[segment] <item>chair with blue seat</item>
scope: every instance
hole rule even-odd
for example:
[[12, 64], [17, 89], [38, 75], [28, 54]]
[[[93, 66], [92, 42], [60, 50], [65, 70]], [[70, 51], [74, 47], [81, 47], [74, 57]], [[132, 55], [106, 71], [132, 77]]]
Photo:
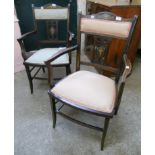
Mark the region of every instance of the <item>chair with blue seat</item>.
[[[46, 80], [49, 78], [41, 77], [37, 77], [37, 75], [42, 68], [44, 72], [46, 66], [44, 62], [45, 61], [47, 60], [55, 54], [62, 49], [70, 46], [74, 34], [70, 32], [70, 5], [69, 3], [67, 7], [62, 7], [55, 4], [47, 4], [45, 5], [40, 7], [36, 7], [32, 4], [32, 8], [34, 23], [34, 31], [24, 34], [19, 38], [18, 39], [21, 49], [25, 67], [29, 82], [31, 91], [32, 94], [33, 92], [33, 80], [36, 79]], [[71, 73], [70, 67], [71, 61], [71, 54], [67, 53], [51, 63], [52, 67], [65, 67], [66, 69], [66, 73], [67, 75]], [[28, 38], [33, 36], [37, 36], [37, 40], [36, 40], [38, 47], [38, 49], [31, 51], [26, 51], [25, 44], [24, 44], [26, 39], [30, 39]], [[37, 68], [39, 69], [34, 69]]]
[[[103, 150], [105, 138], [108, 129], [109, 121], [113, 116], [117, 114], [120, 104], [125, 84], [126, 79], [131, 72], [131, 64], [129, 59], [127, 55], [130, 43], [131, 43], [132, 37], [137, 19], [138, 18], [136, 15], [131, 19], [125, 19], [114, 14], [109, 12], [101, 12], [101, 13], [90, 15], [84, 16], [79, 14], [78, 31], [78, 45], [69, 48], [63, 49], [53, 57], [46, 61], [49, 73], [51, 67], [50, 63], [67, 53], [76, 52], [76, 71], [60, 81], [50, 89], [49, 89], [48, 93], [50, 98], [53, 120], [53, 128], [55, 128], [56, 123], [56, 119], [57, 113], [64, 117], [74, 122], [79, 124], [102, 132], [101, 145], [101, 150]], [[112, 67], [105, 63], [101, 65], [95, 63], [82, 61], [81, 52], [81, 35], [82, 33], [101, 37], [114, 39], [117, 38], [125, 41], [124, 48], [121, 58], [122, 62], [120, 66], [117, 68]], [[104, 127], [100, 127], [85, 123], [74, 118], [73, 118], [62, 111], [64, 106], [69, 106], [72, 108], [76, 109], [105, 118]], [[111, 77], [85, 70], [80, 70], [80, 65], [92, 66], [106, 72], [111, 72], [113, 76]], [[59, 101], [63, 104], [58, 109], [56, 105]], [[111, 43], [109, 40], [109, 44]]]

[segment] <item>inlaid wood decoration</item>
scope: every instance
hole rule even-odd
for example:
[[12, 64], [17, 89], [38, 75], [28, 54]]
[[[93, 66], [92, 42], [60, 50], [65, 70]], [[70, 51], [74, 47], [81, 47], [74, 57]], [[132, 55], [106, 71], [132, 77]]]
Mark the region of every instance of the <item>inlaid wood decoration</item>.
[[[32, 4], [37, 7], [40, 7], [50, 3], [51, 4], [55, 4], [62, 7], [66, 7], [70, 2], [70, 22], [73, 24], [70, 24], [70, 31], [74, 33], [76, 37], [77, 27], [77, 1], [75, 0], [71, 1], [71, 0], [31, 0], [15, 0], [14, 3], [15, 3], [15, 7], [19, 21], [19, 25], [21, 30], [21, 34], [24, 34], [33, 30], [34, 30], [34, 21], [32, 8]], [[48, 38], [50, 40], [54, 39], [54, 41], [57, 37], [58, 36], [62, 38], [66, 39], [66, 23], [61, 23], [58, 24], [59, 34], [57, 32], [56, 25], [55, 21], [54, 23], [48, 22], [50, 23], [46, 24], [42, 22], [39, 27], [40, 27], [40, 31], [41, 35], [39, 37], [42, 39]], [[31, 38], [27, 39], [25, 39], [24, 44], [25, 42], [25, 47], [27, 51], [35, 50], [38, 46], [37, 40], [38, 42], [38, 37], [36, 36], [32, 36]], [[51, 34], [47, 35], [48, 30], [51, 31]], [[64, 15], [64, 13], [59, 13], [56, 15]], [[75, 37], [73, 45], [74, 44], [76, 43], [76, 39]], [[46, 27], [50, 28], [46, 30]], [[61, 36], [60, 34], [61, 32]]]
[[58, 22], [55, 21], [55, 22], [48, 21], [46, 24], [47, 24], [47, 31], [49, 41], [50, 39], [54, 40], [58, 39]]

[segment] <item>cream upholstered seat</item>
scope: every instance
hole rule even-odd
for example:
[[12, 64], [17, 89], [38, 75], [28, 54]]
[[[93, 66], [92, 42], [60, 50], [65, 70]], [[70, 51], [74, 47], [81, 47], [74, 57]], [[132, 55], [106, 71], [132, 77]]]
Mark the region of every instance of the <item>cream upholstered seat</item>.
[[[24, 62], [32, 64], [38, 64], [42, 65], [46, 64], [43, 62], [49, 59], [49, 58], [55, 54], [61, 49], [66, 48], [64, 47], [62, 48], [47, 48], [41, 49], [37, 51], [30, 57]], [[66, 54], [62, 56], [55, 60], [56, 61], [51, 62], [52, 65], [63, 64], [68, 64], [69, 62], [69, 58], [68, 54]]]
[[[51, 79], [51, 84], [52, 88], [48, 90], [48, 94], [49, 94], [52, 113], [53, 123], [53, 128], [55, 128], [58, 114], [71, 121], [83, 126], [100, 131], [102, 132], [101, 145], [101, 150], [103, 150], [105, 138], [107, 133], [108, 128], [110, 119], [117, 114], [121, 101], [126, 79], [131, 73], [132, 66], [128, 57], [128, 51], [132, 40], [132, 36], [137, 20], [137, 14], [132, 18], [125, 18], [119, 17], [112, 13], [106, 11], [91, 15], [86, 15], [79, 14], [78, 19], [78, 26], [77, 45], [69, 47], [61, 51], [56, 55], [47, 61], [45, 62], [47, 67], [49, 71], [51, 70], [50, 63], [64, 54], [74, 52], [76, 52], [76, 72], [69, 75], [55, 85]], [[104, 126], [102, 129], [101, 125], [96, 126], [86, 122], [81, 119], [77, 119], [70, 114], [62, 108], [66, 106], [69, 106], [74, 109], [85, 112], [102, 117], [105, 117]], [[81, 49], [82, 37], [83, 33], [85, 35], [91, 35], [91, 42], [93, 46], [91, 51], [82, 53]], [[94, 73], [89, 71], [80, 71], [81, 65], [92, 66], [96, 69], [98, 73]], [[124, 43], [115, 50], [111, 48], [115, 39], [119, 39]], [[116, 59], [116, 65], [110, 62], [115, 60], [109, 59], [109, 55], [111, 55], [111, 50], [113, 56], [117, 55], [118, 57]], [[86, 61], [81, 57], [85, 54], [90, 60], [90, 62]], [[94, 48], [99, 48], [102, 46], [103, 52]], [[57, 106], [58, 101], [62, 103], [62, 106]], [[97, 56], [95, 60], [93, 56], [94, 51]], [[122, 54], [118, 55], [118, 50]], [[117, 63], [120, 58], [120, 64]], [[114, 77], [112, 79], [108, 77]]]
[[60, 81], [51, 91], [55, 96], [57, 96], [66, 102], [73, 103], [82, 107], [98, 111], [100, 112], [111, 113], [114, 107], [115, 98], [116, 96], [115, 81], [107, 77], [92, 72], [86, 71], [79, 71], [70, 75], [66, 78]]

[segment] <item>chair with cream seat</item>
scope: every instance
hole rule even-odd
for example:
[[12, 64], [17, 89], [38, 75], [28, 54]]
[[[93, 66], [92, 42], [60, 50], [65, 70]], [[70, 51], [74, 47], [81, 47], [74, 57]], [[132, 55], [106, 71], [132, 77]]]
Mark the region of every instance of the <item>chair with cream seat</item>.
[[[45, 73], [45, 68], [46, 66], [44, 62], [54, 55], [59, 51], [62, 49], [70, 46], [74, 34], [69, 31], [70, 27], [70, 5], [69, 3], [67, 7], [62, 7], [55, 4], [47, 4], [41, 7], [36, 7], [32, 4], [32, 9], [34, 20], [34, 24], [35, 30], [22, 35], [18, 40], [19, 44], [20, 44], [25, 67], [29, 82], [31, 91], [32, 94], [33, 92], [33, 79], [39, 79], [44, 80], [49, 79], [44, 77], [39, 77], [35, 76], [39, 73], [41, 67]], [[65, 67], [66, 69], [66, 73], [67, 75], [71, 73], [70, 67], [71, 61], [71, 54], [67, 53], [51, 63], [52, 67]], [[32, 37], [32, 35], [33, 35], [37, 36], [38, 40], [37, 38], [38, 49], [31, 51], [27, 52], [25, 47], [24, 45], [24, 41], [30, 37]], [[59, 31], [61, 28], [61, 32]], [[34, 69], [37, 68], [39, 69]]]
[[[46, 64], [50, 72], [50, 63], [66, 53], [76, 52], [76, 71], [60, 81], [55, 85], [48, 92], [50, 98], [53, 120], [53, 128], [55, 128], [56, 122], [56, 114], [59, 114], [72, 121], [84, 126], [101, 131], [102, 133], [101, 146], [101, 150], [103, 150], [104, 142], [108, 127], [109, 121], [117, 112], [120, 104], [123, 91], [125, 85], [125, 81], [127, 77], [131, 72], [131, 65], [130, 61], [127, 56], [128, 49], [132, 38], [132, 36], [137, 19], [136, 15], [131, 19], [126, 19], [117, 16], [109, 12], [103, 12], [98, 14], [83, 16], [84, 15], [79, 15], [78, 45], [62, 50], [46, 62]], [[88, 34], [112, 39], [118, 38], [125, 41], [124, 50], [122, 56], [122, 64], [117, 68], [109, 66], [105, 63], [104, 65], [96, 64], [90, 62], [86, 62], [82, 61], [80, 49], [81, 49], [81, 33]], [[104, 128], [94, 126], [72, 118], [72, 117], [62, 112], [63, 106], [69, 106], [73, 108], [99, 116], [104, 117], [105, 119]], [[103, 75], [89, 71], [84, 70], [80, 70], [80, 64], [90, 66], [97, 67], [104, 71], [113, 72], [113, 77]], [[61, 102], [63, 104], [58, 109], [56, 106], [57, 102]]]

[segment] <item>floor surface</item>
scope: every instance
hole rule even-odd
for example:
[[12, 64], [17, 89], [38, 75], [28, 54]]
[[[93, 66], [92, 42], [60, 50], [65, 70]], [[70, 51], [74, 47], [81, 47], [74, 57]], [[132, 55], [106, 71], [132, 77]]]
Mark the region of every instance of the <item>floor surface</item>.
[[[15, 155], [104, 155], [139, 155], [141, 154], [140, 150], [141, 134], [140, 124], [141, 120], [141, 102], [140, 98], [141, 86], [141, 67], [140, 58], [137, 58], [134, 67], [132, 75], [127, 79], [126, 85], [122, 99], [121, 105], [117, 116], [114, 117], [110, 122], [109, 128], [105, 142], [105, 146], [104, 151], [100, 151], [101, 133], [94, 130], [83, 127], [73, 123], [65, 119], [58, 115], [57, 120], [56, 128], [54, 130], [52, 127], [52, 115], [51, 113], [49, 99], [47, 94], [48, 86], [46, 81], [34, 81], [34, 93], [32, 96], [30, 93], [29, 85], [25, 71], [20, 72], [15, 74], [14, 80], [15, 80], [14, 96], [15, 100], [15, 139], [14, 143], [15, 147]], [[94, 123], [102, 127], [104, 123], [104, 119], [78, 112], [67, 107], [66, 111], [73, 116], [83, 120], [83, 117], [86, 121]], [[64, 69], [59, 69], [55, 72], [55, 76], [64, 74]]]

